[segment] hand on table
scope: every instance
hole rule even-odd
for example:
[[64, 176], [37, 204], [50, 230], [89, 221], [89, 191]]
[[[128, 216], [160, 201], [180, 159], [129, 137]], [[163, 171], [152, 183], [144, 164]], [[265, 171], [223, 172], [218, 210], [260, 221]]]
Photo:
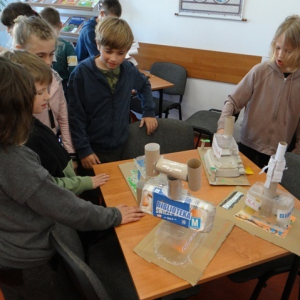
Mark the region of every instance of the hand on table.
[[133, 206], [119, 205], [116, 207], [120, 210], [122, 217], [121, 225], [122, 224], [124, 224], [132, 222], [138, 221], [146, 214], [142, 212], [139, 207]]
[[81, 159], [81, 163], [83, 167], [83, 168], [88, 169], [92, 169], [92, 166], [98, 164], [100, 164], [101, 163], [99, 159], [96, 154], [94, 154], [94, 153], [86, 157], [82, 158]]
[[97, 188], [98, 187], [105, 184], [109, 179], [109, 175], [108, 175], [104, 173], [91, 177], [93, 184], [93, 189]]
[[140, 126], [138, 127], [142, 127], [144, 124], [145, 123], [147, 130], [147, 134], [149, 135], [153, 133], [156, 129], [158, 126], [157, 119], [154, 117], [145, 117], [141, 119]]

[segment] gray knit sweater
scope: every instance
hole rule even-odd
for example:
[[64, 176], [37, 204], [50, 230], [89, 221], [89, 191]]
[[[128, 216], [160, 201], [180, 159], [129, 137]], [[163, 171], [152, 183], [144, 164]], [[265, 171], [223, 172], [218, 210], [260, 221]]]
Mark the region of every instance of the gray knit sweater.
[[37, 266], [46, 263], [52, 256], [54, 252], [49, 242], [49, 235], [52, 229], [60, 223], [78, 230], [102, 230], [121, 224], [121, 212], [116, 208], [106, 208], [94, 205], [77, 197], [68, 190], [58, 187], [45, 169], [40, 165], [38, 155], [25, 146], [9, 146], [6, 152], [0, 145], [0, 265], [8, 267], [19, 268], [27, 268]]

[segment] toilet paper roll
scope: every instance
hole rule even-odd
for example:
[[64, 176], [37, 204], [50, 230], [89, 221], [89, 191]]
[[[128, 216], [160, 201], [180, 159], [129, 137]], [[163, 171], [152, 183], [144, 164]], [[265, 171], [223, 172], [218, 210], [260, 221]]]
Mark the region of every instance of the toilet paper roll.
[[165, 159], [162, 157], [160, 157], [156, 164], [156, 170], [160, 172], [173, 177], [177, 179], [181, 179], [182, 180], [187, 181], [187, 165], [185, 164], [180, 163]]
[[171, 176], [167, 176], [168, 180], [168, 198], [169, 198], [176, 201], [177, 200], [181, 197], [182, 191], [182, 181]]
[[155, 169], [155, 164], [156, 164], [160, 157], [160, 145], [156, 143], [149, 143], [145, 145], [145, 162], [146, 176], [151, 177], [156, 176], [160, 173]]
[[198, 191], [201, 187], [201, 161], [198, 159], [192, 158], [194, 159], [190, 159], [187, 163], [188, 179], [188, 186], [191, 191]]
[[225, 135], [232, 136], [234, 131], [234, 127], [235, 117], [233, 116], [229, 116], [225, 117], [224, 136]]

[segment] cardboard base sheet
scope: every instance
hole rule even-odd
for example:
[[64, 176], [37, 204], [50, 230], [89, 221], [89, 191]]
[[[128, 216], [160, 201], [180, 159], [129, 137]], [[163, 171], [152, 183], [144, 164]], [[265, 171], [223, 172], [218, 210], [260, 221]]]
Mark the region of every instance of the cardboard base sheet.
[[210, 175], [207, 169], [204, 158], [204, 154], [205, 154], [207, 150], [208, 150], [212, 148], [206, 147], [202, 150], [200, 146], [198, 149], [199, 155], [201, 159], [209, 184], [214, 185], [225, 185], [244, 186], [249, 186], [250, 184], [248, 180], [246, 175], [241, 175], [237, 177], [233, 177], [229, 178], [225, 177], [215, 177], [215, 181]]
[[[254, 226], [250, 223], [246, 221], [237, 218], [234, 216], [243, 209], [245, 205], [245, 195], [247, 194], [247, 190], [241, 187], [237, 187], [224, 199], [223, 199], [217, 207], [217, 216], [224, 218], [232, 222], [237, 226], [251, 234], [261, 238], [268, 241], [289, 251], [299, 256], [300, 256], [300, 249], [299, 245], [300, 237], [300, 211], [294, 209], [292, 214], [294, 222], [288, 232], [284, 237], [270, 233], [269, 231], [263, 229], [258, 226]], [[236, 198], [237, 202], [232, 195], [238, 191], [244, 195]], [[226, 200], [228, 204], [227, 209], [223, 207], [226, 205]]]
[[179, 277], [187, 281], [192, 285], [196, 285], [203, 273], [205, 269], [216, 253], [234, 226], [233, 222], [224, 219], [216, 216], [214, 221], [214, 225], [212, 231], [208, 233], [203, 233], [204, 236], [200, 244], [190, 258], [190, 261], [183, 265], [174, 265], [169, 263], [162, 259], [158, 258], [155, 252], [155, 235], [157, 230], [163, 221], [160, 222], [138, 245], [134, 248], [134, 252], [149, 262], [153, 263]]

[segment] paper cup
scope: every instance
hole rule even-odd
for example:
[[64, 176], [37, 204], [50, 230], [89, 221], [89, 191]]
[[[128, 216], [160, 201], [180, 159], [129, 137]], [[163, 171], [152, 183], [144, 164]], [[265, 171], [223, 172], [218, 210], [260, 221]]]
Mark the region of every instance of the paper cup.
[[145, 162], [146, 176], [151, 177], [156, 176], [160, 173], [155, 169], [155, 164], [156, 164], [160, 157], [160, 145], [156, 143], [149, 143], [145, 145]]
[[198, 191], [201, 187], [201, 161], [198, 159], [193, 158], [195, 159], [191, 159], [187, 162], [188, 180], [188, 186], [191, 191]]

